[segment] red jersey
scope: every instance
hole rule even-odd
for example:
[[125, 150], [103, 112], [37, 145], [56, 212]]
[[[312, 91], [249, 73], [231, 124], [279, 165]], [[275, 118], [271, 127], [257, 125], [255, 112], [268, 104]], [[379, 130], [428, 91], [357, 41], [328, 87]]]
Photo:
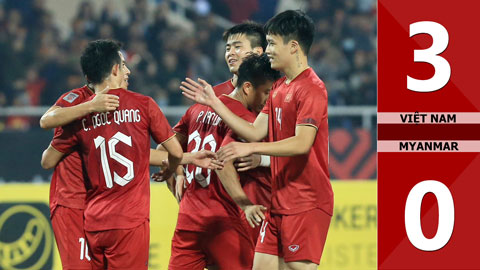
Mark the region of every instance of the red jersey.
[[[61, 205], [67, 207], [79, 209], [85, 209], [85, 201], [86, 191], [82, 166], [82, 161], [78, 152], [79, 151], [73, 151], [59, 162], [55, 168], [52, 177], [50, 187], [50, 210], [52, 215], [57, 205]], [[94, 92], [86, 86], [64, 93], [56, 102], [54, 106], [65, 107], [70, 107], [80, 104], [94, 94]], [[62, 126], [55, 129], [55, 134], [58, 135], [63, 132]]]
[[[240, 182], [243, 189], [247, 196], [254, 204], [258, 204], [270, 208], [271, 204], [271, 173], [269, 167], [257, 167], [257, 168], [242, 172], [238, 172], [240, 178]], [[244, 115], [243, 119], [251, 123], [255, 121], [257, 114], [248, 110], [243, 106], [243, 110], [238, 109], [237, 113]], [[245, 141], [241, 139], [230, 129], [226, 137], [222, 143], [222, 147], [228, 144], [233, 141]], [[236, 102], [240, 103], [239, 101]]]
[[[214, 226], [224, 220], [232, 220], [237, 223], [241, 217], [241, 211], [225, 190], [223, 186], [215, 173], [210, 170], [202, 169], [190, 164], [186, 166], [186, 178], [189, 184], [180, 203], [180, 206], [177, 225], [177, 229], [183, 230], [200, 231], [206, 231], [210, 226]], [[185, 114], [174, 128], [174, 131], [188, 137], [187, 152], [195, 152], [203, 149], [215, 152], [219, 149], [228, 133], [230, 129], [214, 111], [210, 107], [198, 104], [195, 104], [189, 108]], [[240, 102], [222, 94], [219, 98], [228, 108], [242, 118], [246, 118], [248, 111]]]
[[271, 205], [271, 173], [270, 168], [266, 167], [257, 167], [257, 168], [242, 172], [239, 172], [240, 181], [243, 189], [249, 199], [255, 204], [262, 205], [270, 209]]
[[119, 95], [120, 105], [114, 112], [92, 113], [74, 122], [65, 128], [64, 134], [55, 137], [51, 145], [61, 152], [65, 153], [78, 143], [91, 187], [87, 194], [84, 227], [86, 231], [97, 231], [115, 229], [128, 229], [136, 227], [149, 219], [150, 198], [149, 177], [150, 135], [158, 143], [162, 143], [173, 137], [173, 133], [165, 117], [152, 98], [123, 89], [109, 90], [109, 94]]
[[318, 77], [310, 67], [301, 73], [287, 85], [285, 76], [275, 83], [262, 113], [269, 114], [269, 126], [268, 133], [269, 141], [279, 141], [294, 136], [296, 125], [310, 125], [317, 129], [316, 137], [310, 150], [307, 154], [289, 157], [271, 157], [272, 183], [272, 213], [286, 215], [295, 214], [317, 208], [321, 209], [332, 216], [333, 211], [333, 192], [329, 178], [328, 161], [328, 133], [327, 92], [323, 82]]
[[213, 89], [216, 95], [216, 96], [227, 95], [231, 93], [235, 88], [232, 83], [231, 80], [228, 80], [220, 84], [213, 86]]

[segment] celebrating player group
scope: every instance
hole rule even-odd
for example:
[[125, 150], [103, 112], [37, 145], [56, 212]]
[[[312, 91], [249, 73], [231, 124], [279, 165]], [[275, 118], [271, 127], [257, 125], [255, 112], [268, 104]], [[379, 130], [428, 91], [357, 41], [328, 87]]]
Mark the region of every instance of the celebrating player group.
[[[51, 219], [63, 269], [148, 269], [150, 226], [149, 218], [150, 200], [149, 164], [161, 167], [152, 177], [156, 181], [165, 181], [180, 205], [177, 222], [171, 245], [170, 270], [224, 269], [229, 270], [258, 269], [318, 269], [333, 211], [333, 194], [328, 173], [328, 131], [327, 92], [324, 84], [309, 66], [307, 56], [314, 37], [314, 25], [311, 19], [301, 11], [288, 10], [273, 17], [263, 26], [253, 22], [245, 22], [232, 27], [224, 33], [225, 59], [232, 76], [230, 80], [213, 87], [204, 80], [186, 78], [179, 87], [184, 95], [195, 102], [172, 129], [159, 107], [151, 98], [127, 89], [130, 71], [126, 65], [120, 44], [111, 40], [91, 41], [83, 52], [80, 62], [87, 85], [63, 94], [39, 121], [42, 128], [55, 128], [53, 140], [43, 154], [41, 162], [44, 169], [54, 168], [50, 191]], [[159, 146], [151, 150], [151, 137]]]

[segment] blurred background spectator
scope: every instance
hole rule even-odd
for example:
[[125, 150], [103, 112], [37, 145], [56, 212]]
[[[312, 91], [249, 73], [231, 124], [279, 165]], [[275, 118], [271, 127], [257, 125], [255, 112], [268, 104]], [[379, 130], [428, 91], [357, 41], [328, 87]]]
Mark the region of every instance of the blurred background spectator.
[[[329, 93], [329, 103], [333, 106], [345, 106], [376, 105], [376, 0], [149, 0], [101, 1], [85, 0], [0, 0], [0, 91], [0, 108], [14, 108], [21, 112], [25, 108], [40, 108], [35, 116], [20, 114], [0, 114], [0, 131], [31, 132], [40, 129], [38, 123], [39, 117], [62, 93], [85, 84], [78, 59], [89, 40], [104, 38], [116, 39], [123, 43], [127, 64], [131, 71], [129, 89], [151, 96], [161, 107], [190, 105], [179, 89], [179, 84], [186, 76], [205, 79], [212, 84], [223, 82], [231, 77], [224, 59], [224, 44], [221, 33], [234, 24], [248, 19], [263, 23], [277, 13], [287, 9], [302, 9], [313, 19], [316, 27], [316, 36], [310, 52], [310, 65], [324, 81]], [[368, 128], [373, 141], [375, 136], [374, 123], [365, 124], [365, 119], [340, 116], [329, 122], [330, 126], [346, 128], [352, 131], [359, 127]], [[178, 119], [168, 118], [173, 125]]]
[[[330, 93], [329, 102], [333, 105], [376, 105], [376, 3], [372, 0], [292, 0], [246, 1], [224, 0], [205, 0], [161, 1], [135, 0], [115, 7], [116, 1], [101, 1], [95, 5], [90, 1], [71, 1], [79, 5], [70, 7], [77, 13], [71, 18], [69, 32], [62, 36], [55, 19], [56, 14], [49, 8], [54, 0], [0, 0], [0, 52], [3, 62], [0, 71], [1, 106], [51, 106], [59, 95], [68, 90], [81, 86], [84, 82], [79, 66], [79, 56], [88, 41], [101, 38], [112, 38], [123, 42], [127, 56], [127, 63], [132, 70], [130, 89], [158, 98], [159, 103], [171, 105], [187, 104], [174, 84], [186, 76], [201, 77], [212, 83], [219, 83], [230, 77], [224, 59], [221, 35], [230, 22], [236, 23], [249, 19], [264, 23], [277, 12], [289, 8], [303, 8], [316, 23], [316, 39], [311, 50], [311, 65], [325, 82]], [[120, 18], [125, 14], [125, 19]]]

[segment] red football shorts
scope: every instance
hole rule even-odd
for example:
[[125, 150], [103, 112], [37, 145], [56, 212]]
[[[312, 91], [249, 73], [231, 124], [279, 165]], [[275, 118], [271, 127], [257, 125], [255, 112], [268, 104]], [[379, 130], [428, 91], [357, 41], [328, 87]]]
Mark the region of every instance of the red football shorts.
[[83, 214], [84, 210], [65, 207], [60, 205], [57, 205], [51, 218], [51, 222], [60, 256], [63, 269], [67, 270], [74, 269], [91, 269], [87, 243], [83, 228]]
[[253, 228], [249, 225], [245, 215], [242, 211], [242, 221], [244, 221], [247, 226], [247, 232], [252, 242], [253, 246], [256, 246], [257, 240], [259, 236], [260, 232], [261, 226], [256, 226]]
[[91, 261], [92, 269], [127, 270], [137, 269], [136, 270], [148, 269], [149, 245], [149, 221], [146, 221], [133, 229], [118, 229], [93, 232], [85, 232], [91, 252]]
[[238, 270], [251, 270], [253, 265], [254, 248], [255, 247], [247, 230], [246, 225], [241, 222], [227, 226], [216, 226], [210, 230], [204, 232], [180, 230], [176, 229], [172, 241], [172, 246], [169, 270], [202, 270], [209, 265], [216, 265], [219, 269]]
[[269, 214], [263, 222], [255, 251], [260, 253], [264, 253], [283, 257], [285, 262], [289, 262], [307, 260], [319, 264], [325, 243], [331, 219], [331, 216], [319, 209], [314, 209], [305, 212], [293, 215], [283, 215]]

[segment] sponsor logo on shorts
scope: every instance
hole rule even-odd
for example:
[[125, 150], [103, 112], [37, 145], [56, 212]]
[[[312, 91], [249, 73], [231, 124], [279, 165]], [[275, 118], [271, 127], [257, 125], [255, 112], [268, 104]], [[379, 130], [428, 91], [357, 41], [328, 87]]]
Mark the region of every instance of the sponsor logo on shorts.
[[288, 248], [291, 252], [295, 252], [298, 251], [299, 247], [299, 245], [292, 245], [288, 246]]

